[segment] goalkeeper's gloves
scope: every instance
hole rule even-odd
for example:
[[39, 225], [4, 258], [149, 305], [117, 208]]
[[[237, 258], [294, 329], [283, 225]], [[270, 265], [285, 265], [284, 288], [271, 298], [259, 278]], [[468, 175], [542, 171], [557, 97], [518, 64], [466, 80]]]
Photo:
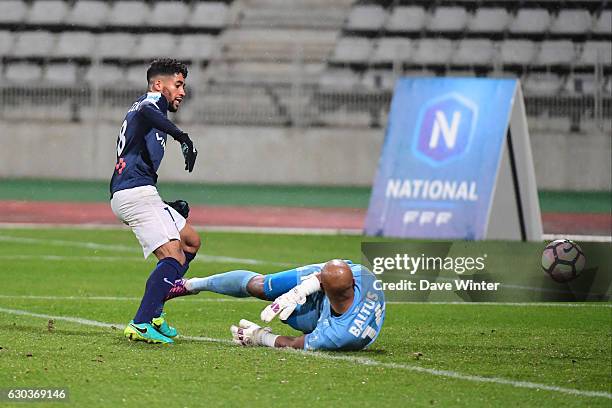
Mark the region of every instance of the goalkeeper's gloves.
[[272, 329], [268, 327], [261, 327], [257, 324], [244, 319], [241, 319], [238, 326], [232, 325], [230, 328], [233, 338], [234, 343], [244, 346], [261, 346], [274, 347], [276, 339], [279, 336], [272, 333]]
[[317, 274], [311, 274], [304, 279], [300, 284], [296, 286], [288, 292], [275, 299], [273, 303], [267, 306], [261, 313], [260, 317], [263, 322], [270, 322], [277, 314], [282, 321], [286, 321], [289, 317], [297, 307], [297, 306], [305, 303], [307, 296], [320, 290], [320, 283]]
[[184, 157], [185, 163], [185, 168], [188, 172], [192, 172], [194, 167], [197, 155], [197, 151], [187, 133], [183, 133], [175, 138], [181, 145], [181, 150]]
[[177, 201], [170, 202], [164, 201], [164, 203], [171, 207], [175, 210], [182, 216], [186, 219], [187, 219], [189, 214], [190, 208], [188, 203], [184, 200], [175, 200]]

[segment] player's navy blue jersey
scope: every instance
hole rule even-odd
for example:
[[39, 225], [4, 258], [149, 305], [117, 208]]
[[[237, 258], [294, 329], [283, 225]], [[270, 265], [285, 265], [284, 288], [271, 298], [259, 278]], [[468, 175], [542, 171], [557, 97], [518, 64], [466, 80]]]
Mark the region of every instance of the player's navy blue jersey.
[[117, 158], [115, 168], [110, 185], [111, 195], [118, 191], [146, 185], [155, 185], [157, 181], [157, 171], [163, 158], [168, 134], [174, 137], [178, 137], [184, 133], [167, 118], [168, 101], [161, 93], [149, 92], [140, 97], [131, 107], [127, 113], [121, 127], [117, 142]]

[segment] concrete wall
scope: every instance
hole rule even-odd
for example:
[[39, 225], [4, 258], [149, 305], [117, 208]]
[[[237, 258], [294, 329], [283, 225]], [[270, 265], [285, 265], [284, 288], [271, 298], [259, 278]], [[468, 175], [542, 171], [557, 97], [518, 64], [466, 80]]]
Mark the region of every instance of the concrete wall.
[[[200, 152], [194, 173], [189, 174], [184, 171], [178, 144], [170, 141], [160, 173], [161, 180], [239, 183], [345, 185], [370, 185], [375, 173], [383, 137], [383, 130], [357, 129], [305, 129], [186, 126]], [[58, 178], [79, 179], [108, 179], [112, 173], [115, 160], [115, 145], [119, 126], [38, 122], [23, 123], [11, 122], [0, 122], [0, 177]], [[574, 190], [611, 190], [611, 135], [597, 134], [563, 134], [540, 131], [531, 137], [539, 189]]]

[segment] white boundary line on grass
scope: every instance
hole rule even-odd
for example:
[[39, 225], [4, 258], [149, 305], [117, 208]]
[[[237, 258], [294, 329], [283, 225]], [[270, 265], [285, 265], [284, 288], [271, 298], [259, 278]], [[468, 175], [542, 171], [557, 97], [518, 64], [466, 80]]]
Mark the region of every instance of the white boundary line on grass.
[[[199, 231], [208, 232], [266, 233], [273, 234], [294, 234], [317, 235], [362, 235], [364, 230], [358, 229], [314, 228], [282, 227], [231, 226], [199, 226], [197, 225], [193, 227]], [[110, 230], [130, 230], [126, 226], [118, 224], [98, 224], [94, 223], [78, 224], [61, 224], [39, 223], [4, 223], [0, 222], [0, 229], [32, 229], [59, 228], [83, 230], [99, 229]], [[612, 242], [612, 236], [606, 235], [556, 234], [542, 234], [542, 240], [568, 239], [581, 242]]]
[[[440, 370], [405, 364], [382, 362], [362, 357], [357, 357], [345, 355], [334, 355], [326, 353], [301, 351], [284, 349], [283, 351], [326, 360], [342, 361], [355, 364], [416, 372], [436, 376], [481, 383], [488, 383], [511, 386], [517, 388], [523, 388], [549, 391], [584, 397], [595, 397], [612, 399], [612, 393], [600, 391], [588, 391], [548, 385], [525, 381], [519, 381], [497, 377], [485, 377], [446, 370]], [[23, 310], [0, 308], [0, 313], [64, 321], [84, 325], [104, 328], [121, 329], [123, 325], [108, 323], [76, 317], [51, 315], [35, 313]], [[213, 342], [223, 344], [234, 344], [229, 340], [195, 336], [181, 336], [182, 339], [193, 341]]]
[[[25, 237], [17, 237], [5, 235], [0, 235], [0, 241], [29, 244], [43, 244], [64, 247], [75, 247], [96, 250], [105, 250], [136, 254], [143, 252], [135, 247], [77, 241], [49, 239], [44, 239]], [[283, 267], [292, 267], [296, 264], [269, 261], [265, 261], [257, 259], [200, 254], [194, 261], [201, 262], [238, 263], [252, 265], [271, 265]], [[108, 257], [94, 256], [78, 257], [83, 260], [101, 261], [108, 260], [117, 261], [115, 260], [143, 261], [143, 258]], [[36, 258], [38, 255], [2, 255], [0, 258], [5, 259], [29, 259]], [[51, 255], [43, 255], [42, 260], [63, 260], [77, 257], [66, 257]]]
[[[414, 302], [387, 301], [386, 304], [443, 305], [459, 305], [505, 306], [520, 307], [561, 307], [580, 308], [584, 307], [601, 308], [612, 308], [612, 303], [599, 303], [595, 302], [573, 303], [564, 303], [504, 302], [456, 302], [452, 301], [444, 302], [426, 302], [428, 301]], [[71, 301], [141, 301], [140, 297], [118, 296], [65, 296], [43, 295], [12, 295], [0, 294], [0, 299], [17, 299]], [[172, 301], [199, 302], [209, 303], [222, 302], [264, 302], [255, 298], [232, 298], [228, 297], [220, 298], [201, 298], [190, 296]]]

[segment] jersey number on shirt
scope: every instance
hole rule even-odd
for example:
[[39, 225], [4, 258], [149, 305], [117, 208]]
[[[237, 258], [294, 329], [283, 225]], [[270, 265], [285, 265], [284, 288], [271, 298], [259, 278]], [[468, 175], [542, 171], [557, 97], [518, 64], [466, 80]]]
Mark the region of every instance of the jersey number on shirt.
[[126, 141], [125, 134], [127, 127], [127, 120], [124, 120], [121, 127], [119, 135], [117, 141], [117, 155], [118, 159], [120, 157], [122, 152], [125, 147]]

